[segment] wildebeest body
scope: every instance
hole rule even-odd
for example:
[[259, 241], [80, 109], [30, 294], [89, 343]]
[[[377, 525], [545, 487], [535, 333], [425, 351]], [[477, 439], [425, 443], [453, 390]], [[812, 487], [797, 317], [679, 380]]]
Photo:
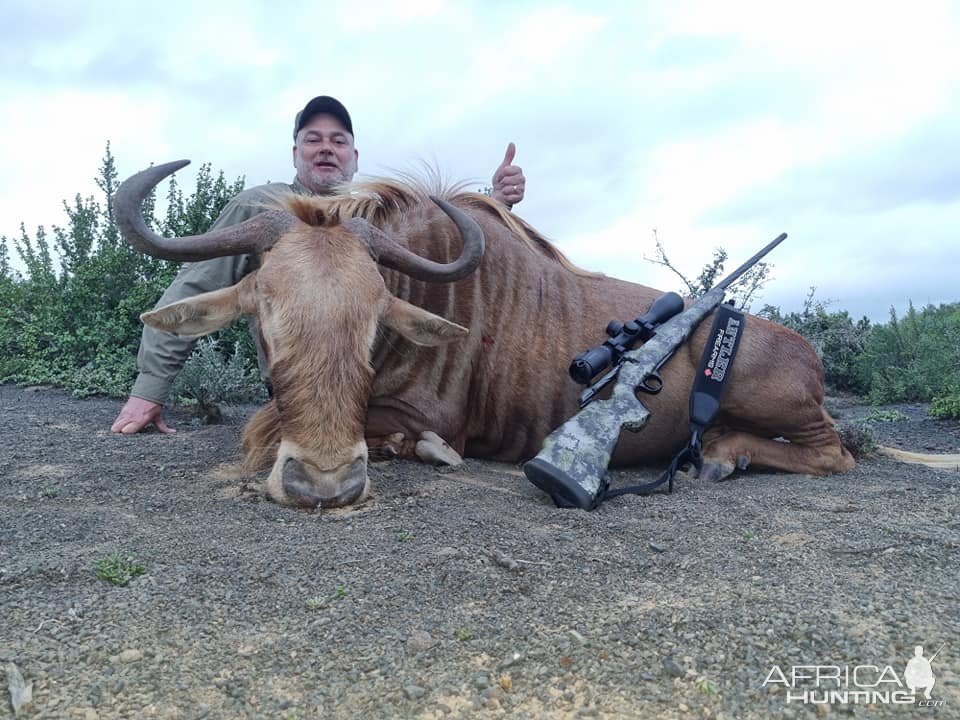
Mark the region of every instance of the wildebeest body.
[[[473, 211], [488, 240], [483, 261], [476, 272], [455, 284], [439, 285], [417, 282], [391, 270], [383, 273], [388, 289], [397, 296], [470, 329], [468, 337], [440, 348], [417, 348], [390, 336], [375, 343], [372, 361], [376, 374], [368, 410], [367, 437], [376, 438], [400, 431], [414, 439], [424, 430], [434, 430], [462, 455], [512, 462], [522, 461], [536, 454], [547, 434], [576, 412], [580, 387], [570, 379], [566, 370], [576, 353], [605, 340], [604, 329], [610, 320], [637, 317], [662, 293], [658, 290], [612, 278], [575, 273], [552, 258], [532, 252], [492, 213]], [[823, 410], [823, 375], [821, 362], [808, 342], [794, 332], [757, 317], [749, 316], [718, 421], [721, 425], [771, 438], [778, 436], [839, 447], [839, 442]], [[614, 459], [618, 465], [658, 461], [674, 453], [689, 437], [688, 396], [709, 329], [709, 319], [703, 322], [688, 342], [663, 369], [664, 387], [659, 395], [640, 395], [653, 417], [641, 434], [624, 433]], [[429, 242], [436, 234], [409, 238], [418, 253], [443, 259], [457, 250]], [[805, 471], [816, 471], [816, 460]]]

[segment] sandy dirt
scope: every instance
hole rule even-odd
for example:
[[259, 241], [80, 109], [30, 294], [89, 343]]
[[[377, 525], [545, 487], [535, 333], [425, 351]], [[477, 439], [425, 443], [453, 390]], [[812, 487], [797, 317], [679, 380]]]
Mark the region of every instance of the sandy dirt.
[[[472, 460], [450, 472], [402, 461], [372, 465], [373, 496], [355, 509], [307, 513], [273, 505], [238, 470], [240, 428], [250, 408], [233, 410], [221, 426], [195, 426], [173, 412], [177, 435], [114, 436], [108, 430], [120, 404], [108, 399], [76, 400], [55, 389], [0, 388], [0, 668], [16, 667], [33, 691], [21, 718], [644, 718], [960, 717], [960, 473], [901, 464], [884, 457], [867, 458], [850, 473], [824, 478], [752, 471], [717, 485], [681, 477], [673, 495], [618, 498], [592, 513], [557, 509], [512, 466]], [[788, 676], [793, 665], [890, 667], [900, 681], [917, 644], [929, 655], [946, 642], [934, 663], [933, 707], [833, 703], [819, 708], [788, 698], [792, 689], [766, 681], [775, 667]], [[927, 418], [921, 405], [886, 408], [884, 415], [849, 398], [831, 406], [842, 422], [870, 419], [884, 443], [921, 451], [960, 452], [960, 423]], [[144, 568], [126, 587], [98, 578], [97, 563], [117, 553]], [[617, 474], [617, 484], [651, 480], [658, 468]], [[0, 718], [14, 717], [4, 682]], [[889, 681], [879, 689], [907, 690]]]

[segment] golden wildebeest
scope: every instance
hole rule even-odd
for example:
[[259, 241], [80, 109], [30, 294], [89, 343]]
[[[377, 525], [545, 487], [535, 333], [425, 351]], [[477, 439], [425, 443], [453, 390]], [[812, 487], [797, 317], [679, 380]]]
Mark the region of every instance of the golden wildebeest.
[[[141, 201], [161, 179], [187, 163], [183, 161], [150, 168], [125, 181], [117, 195], [114, 211], [125, 238], [145, 253], [173, 260], [195, 260], [240, 253], [258, 253], [260, 268], [232, 287], [187, 299], [143, 314], [145, 324], [184, 336], [208, 334], [245, 315], [257, 317], [275, 397], [251, 419], [244, 431], [245, 463], [251, 468], [272, 466], [266, 492], [277, 502], [311, 507], [350, 504], [366, 494], [368, 448], [378, 453], [456, 463], [461, 455], [516, 463], [535, 456], [548, 433], [576, 412], [579, 387], [566, 375], [571, 357], [600, 341], [609, 319], [637, 316], [663, 293], [655, 289], [579, 270], [532, 227], [491, 199], [477, 193], [448, 191], [445, 200], [434, 200], [415, 182], [384, 181], [355, 185], [338, 197], [281, 197], [282, 209], [266, 211], [239, 225], [194, 237], [162, 238], [148, 229], [141, 218]], [[821, 360], [805, 339], [783, 327], [752, 316], [747, 324], [715, 427], [705, 439], [703, 476], [717, 480], [749, 465], [820, 475], [851, 469], [854, 464], [823, 405], [824, 377]], [[669, 458], [688, 438], [688, 393], [711, 325], [706, 320], [663, 369], [664, 390], [643, 400], [653, 417], [642, 433], [624, 433], [614, 457], [614, 465], [645, 464]]]

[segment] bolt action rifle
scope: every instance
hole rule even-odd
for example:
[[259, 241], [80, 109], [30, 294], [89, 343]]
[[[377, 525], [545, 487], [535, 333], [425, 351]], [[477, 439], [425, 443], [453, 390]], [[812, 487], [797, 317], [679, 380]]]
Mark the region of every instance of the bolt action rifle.
[[[575, 357], [568, 372], [577, 383], [588, 385], [579, 398], [580, 411], [546, 437], [541, 452], [522, 467], [528, 480], [551, 495], [558, 507], [576, 507], [589, 510], [598, 506], [604, 499], [628, 492], [644, 494], [669, 481], [671, 492], [674, 472], [685, 461], [701, 467], [700, 440], [719, 408], [724, 382], [742, 333], [743, 315], [724, 304], [718, 312], [690, 398], [691, 442], [677, 457], [659, 480], [639, 486], [610, 491], [607, 469], [622, 429], [638, 433], [649, 421], [650, 413], [636, 396], [640, 392], [657, 395], [664, 385], [659, 372], [705, 317], [723, 303], [726, 289], [787, 237], [784, 232], [685, 310], [680, 296], [670, 292], [657, 299], [645, 314], [627, 323], [611, 322], [606, 329], [609, 339]], [[611, 397], [597, 401], [597, 394], [613, 381]], [[611, 369], [591, 385], [591, 380], [612, 365]], [[645, 343], [633, 350], [637, 342]]]

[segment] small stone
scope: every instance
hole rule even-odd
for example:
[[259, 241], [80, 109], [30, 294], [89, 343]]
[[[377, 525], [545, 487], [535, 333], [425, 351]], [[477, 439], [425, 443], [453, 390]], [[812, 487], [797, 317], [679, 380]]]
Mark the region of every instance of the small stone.
[[504, 659], [499, 665], [499, 669], [505, 669], [517, 664], [522, 658], [522, 655], [518, 652], [513, 652], [512, 655]]
[[418, 700], [424, 697], [427, 692], [425, 688], [415, 685], [408, 685], [404, 687], [404, 692], [409, 700]]
[[84, 720], [99, 720], [99, 713], [95, 709], [91, 708], [87, 708], [85, 711], [83, 716]]
[[406, 641], [406, 646], [409, 651], [416, 653], [425, 651], [432, 647], [436, 644], [436, 640], [427, 632], [423, 630], [414, 630]]
[[650, 541], [649, 545], [650, 549], [658, 553], [662, 553], [667, 551], [666, 546]]
[[670, 657], [665, 657], [662, 662], [665, 673], [670, 677], [677, 678], [683, 678], [686, 672]]
[[490, 684], [490, 680], [488, 675], [484, 673], [481, 673], [474, 676], [474, 683], [477, 688], [481, 690], [488, 688]]
[[139, 661], [143, 658], [143, 652], [137, 649], [128, 649], [121, 652], [117, 657], [118, 662], [123, 663], [131, 663]]
[[8, 686], [10, 694], [10, 701], [15, 717], [19, 715], [21, 708], [29, 706], [32, 702], [33, 680], [26, 683], [19, 669], [14, 663], [10, 662], [5, 667]]
[[577, 644], [581, 645], [585, 645], [587, 641], [585, 637], [576, 630], [569, 630], [569, 634]]

